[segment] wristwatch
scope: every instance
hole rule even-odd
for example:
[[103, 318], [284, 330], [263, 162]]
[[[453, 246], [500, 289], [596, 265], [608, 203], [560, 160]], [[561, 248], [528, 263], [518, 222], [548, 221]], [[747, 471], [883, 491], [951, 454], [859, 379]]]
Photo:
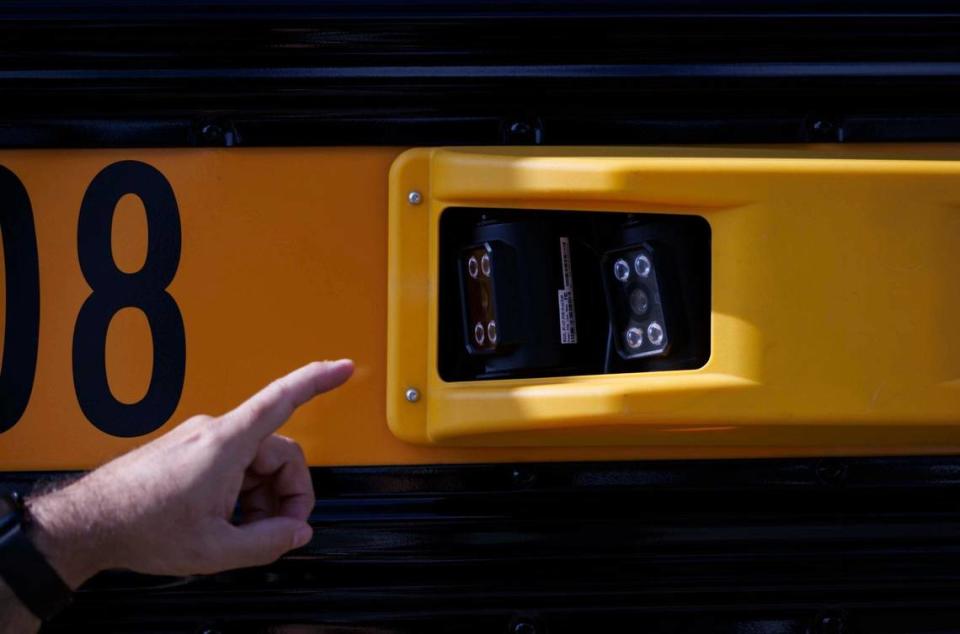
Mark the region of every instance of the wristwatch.
[[0, 577], [30, 612], [43, 621], [51, 619], [72, 601], [72, 591], [27, 535], [29, 519], [21, 496], [15, 492], [5, 492], [0, 495]]

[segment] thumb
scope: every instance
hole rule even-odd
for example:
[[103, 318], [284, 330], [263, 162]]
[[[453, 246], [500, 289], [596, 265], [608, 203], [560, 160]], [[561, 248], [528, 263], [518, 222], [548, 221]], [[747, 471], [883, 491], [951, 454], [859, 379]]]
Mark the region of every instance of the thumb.
[[289, 517], [278, 516], [264, 519], [240, 526], [230, 526], [230, 530], [221, 543], [224, 569], [258, 566], [271, 563], [290, 550], [306, 545], [312, 537], [314, 531], [307, 522]]

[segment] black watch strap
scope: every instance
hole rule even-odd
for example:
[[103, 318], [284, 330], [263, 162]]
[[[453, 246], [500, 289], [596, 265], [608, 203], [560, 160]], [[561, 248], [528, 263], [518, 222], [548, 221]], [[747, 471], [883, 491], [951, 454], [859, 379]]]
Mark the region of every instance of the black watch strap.
[[14, 493], [8, 493], [3, 496], [9, 508], [5, 511], [0, 511], [0, 577], [31, 613], [44, 621], [51, 619], [72, 601], [72, 591], [26, 534], [26, 518], [22, 498]]

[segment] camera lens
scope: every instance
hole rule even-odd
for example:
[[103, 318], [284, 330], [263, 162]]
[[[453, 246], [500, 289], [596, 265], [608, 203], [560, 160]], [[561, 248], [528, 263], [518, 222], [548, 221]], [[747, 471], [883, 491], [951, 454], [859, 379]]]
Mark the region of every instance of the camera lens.
[[644, 289], [638, 288], [630, 292], [629, 301], [631, 309], [636, 315], [641, 316], [645, 314], [648, 310], [650, 305], [649, 297], [647, 293]]

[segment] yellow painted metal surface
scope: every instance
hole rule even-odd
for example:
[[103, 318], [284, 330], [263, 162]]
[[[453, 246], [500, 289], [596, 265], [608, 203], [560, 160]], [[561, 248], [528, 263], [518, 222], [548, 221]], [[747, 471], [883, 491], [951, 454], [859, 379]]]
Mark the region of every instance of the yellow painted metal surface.
[[[728, 454], [724, 447], [761, 447], [771, 455], [798, 448], [813, 453], [844, 447], [855, 453], [954, 451], [960, 442], [960, 232], [960, 164], [953, 149], [899, 150], [879, 148], [832, 151], [734, 150], [415, 150], [400, 157], [391, 174], [388, 418], [395, 434], [409, 441], [453, 445], [635, 445], [700, 447], [705, 455]], [[469, 206], [695, 214], [706, 218], [712, 230], [712, 344], [710, 361], [699, 370], [580, 377], [446, 383], [436, 371], [438, 217], [447, 208]], [[423, 398], [411, 404], [401, 394], [404, 385], [419, 386]], [[425, 193], [424, 204], [411, 206], [404, 198], [411, 189]]]
[[[350, 356], [358, 361], [357, 375], [344, 389], [303, 408], [283, 431], [300, 441], [313, 465], [410, 464], [530, 460], [572, 460], [957, 451], [960, 402], [960, 300], [953, 288], [958, 275], [960, 147], [880, 147], [847, 149], [823, 159], [825, 150], [732, 149], [500, 150], [406, 154], [392, 174], [393, 193], [388, 195], [388, 172], [401, 149], [300, 149], [3, 151], [0, 164], [15, 172], [30, 196], [39, 256], [40, 326], [37, 368], [27, 410], [0, 438], [0, 470], [88, 468], [162, 432], [193, 414], [222, 412], [274, 377], [310, 359]], [[705, 215], [714, 229], [714, 356], [703, 371], [479, 386], [457, 392], [436, 377], [430, 331], [435, 217], [442, 207], [452, 204], [539, 208], [678, 211]], [[84, 194], [104, 167], [125, 160], [139, 160], [159, 170], [176, 194], [183, 245], [169, 293], [182, 316], [186, 345], [184, 386], [170, 419], [148, 435], [121, 439], [93, 426], [78, 403], [72, 358], [78, 315], [92, 292], [78, 262], [78, 217]], [[149, 324], [139, 308], [123, 307], [113, 315], [104, 345], [109, 390], [118, 401], [132, 403], [144, 396], [154, 363]], [[149, 235], [138, 198], [121, 198], [111, 226], [113, 259], [129, 273], [143, 266]], [[395, 428], [408, 437], [450, 443], [568, 443], [567, 447], [441, 447], [408, 443], [393, 436], [386, 422], [389, 406]], [[388, 206], [401, 221], [390, 224], [392, 238], [404, 237], [403, 254], [419, 248], [426, 259], [388, 267]], [[388, 318], [388, 274], [404, 294], [421, 298]], [[425, 398], [403, 415], [397, 387], [421, 381]], [[405, 189], [421, 188], [427, 202], [411, 211]], [[388, 365], [387, 330], [395, 343]], [[413, 333], [398, 344], [398, 331]], [[537, 430], [552, 427], [548, 440]]]

